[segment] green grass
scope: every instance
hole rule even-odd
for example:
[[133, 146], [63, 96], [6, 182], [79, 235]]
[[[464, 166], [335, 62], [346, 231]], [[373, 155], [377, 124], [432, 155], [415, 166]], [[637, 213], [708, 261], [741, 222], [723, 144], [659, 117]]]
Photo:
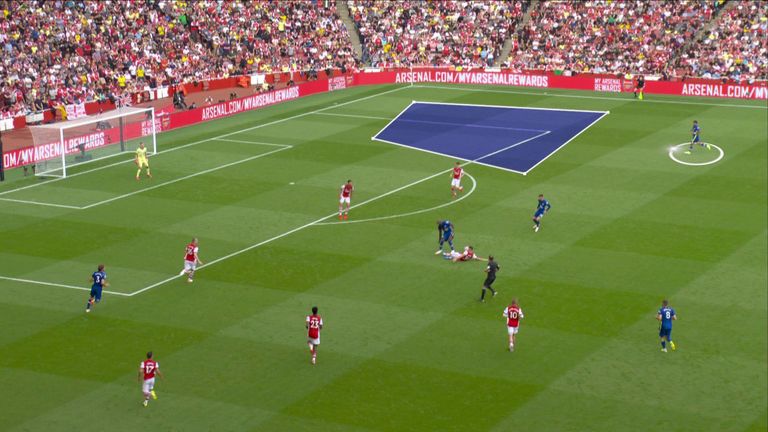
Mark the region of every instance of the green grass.
[[[648, 96], [646, 101], [589, 92], [549, 92], [483, 87], [453, 88], [417, 87], [363, 87], [316, 96], [158, 136], [160, 154], [150, 159], [155, 179], [136, 183], [129, 155], [72, 168], [73, 177], [52, 183], [24, 177], [17, 169], [0, 188], [0, 197], [71, 206], [75, 209], [0, 201], [0, 276], [83, 287], [97, 263], [106, 263], [112, 291], [129, 295], [179, 272], [184, 244], [199, 236], [202, 260], [211, 261], [245, 250], [201, 270], [192, 286], [177, 278], [134, 296], [107, 294], [91, 315], [84, 314], [87, 291], [0, 279], [0, 431], [110, 430], [227, 431], [591, 430], [759, 431], [767, 429], [768, 341], [767, 273], [768, 137], [765, 103]], [[456, 204], [414, 215], [353, 224], [310, 225], [335, 211], [339, 184], [353, 178], [358, 204], [451, 168], [452, 159], [371, 141], [387, 121], [309, 114], [313, 111], [392, 118], [413, 100], [611, 111], [608, 115], [525, 177], [484, 166], [466, 167], [478, 182], [476, 192]], [[503, 268], [496, 283], [501, 295], [485, 304], [478, 303], [482, 263], [451, 264], [435, 256], [435, 219], [448, 217], [456, 224], [458, 245], [473, 244], [481, 255], [494, 254]], [[415, 212], [449, 202], [447, 173], [372, 201], [352, 212], [351, 221]], [[685, 141], [693, 118], [702, 123], [704, 139], [726, 151], [717, 164], [696, 167], [677, 164], [667, 156], [670, 147]], [[153, 350], [167, 377], [157, 387], [160, 399], [143, 409], [135, 371], [146, 350]], [[666, 296], [680, 315], [674, 331], [678, 351], [660, 354], [654, 312]], [[326, 322], [318, 365], [310, 366], [302, 319], [317, 304]], [[515, 295], [526, 312], [515, 354], [507, 353], [502, 308]], [[545, 193], [554, 206], [536, 235], [529, 223], [537, 193]], [[212, 140], [171, 151], [167, 150], [237, 131], [230, 139], [290, 145], [285, 151], [273, 146]], [[707, 161], [699, 152], [686, 161]]]

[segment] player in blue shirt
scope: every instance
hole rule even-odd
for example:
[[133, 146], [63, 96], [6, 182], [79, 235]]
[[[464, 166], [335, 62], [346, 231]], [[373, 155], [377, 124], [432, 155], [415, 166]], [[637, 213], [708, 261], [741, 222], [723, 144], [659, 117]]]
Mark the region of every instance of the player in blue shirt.
[[533, 217], [533, 220], [535, 224], [533, 227], [534, 231], [537, 232], [539, 231], [540, 227], [541, 218], [548, 212], [551, 207], [550, 203], [545, 199], [543, 194], [538, 195], [538, 201], [535, 213]]
[[438, 220], [437, 223], [438, 232], [439, 248], [435, 253], [435, 255], [439, 255], [443, 253], [443, 244], [447, 241], [453, 253], [454, 249], [453, 240], [454, 234], [453, 236], [454, 227], [452, 223], [448, 220]]
[[87, 313], [91, 311], [91, 307], [96, 303], [99, 303], [101, 299], [103, 287], [108, 286], [108, 284], [106, 280], [107, 276], [104, 270], [105, 266], [102, 264], [98, 266], [97, 271], [92, 274], [91, 279], [92, 285], [90, 293], [90, 297], [87, 304], [86, 311]]
[[673, 351], [677, 348], [671, 338], [672, 322], [677, 319], [675, 311], [672, 307], [669, 306], [668, 300], [664, 299], [662, 305], [657, 314], [656, 319], [660, 321], [659, 335], [661, 340], [662, 352], [667, 352], [666, 343], [668, 341], [670, 346]]
[[[700, 146], [704, 147], [705, 145], [700, 139], [700, 135], [701, 129], [699, 125], [697, 120], [694, 120], [692, 127], [690, 131], [692, 135], [691, 140], [689, 147], [689, 151], [685, 153], [690, 155], [690, 151], [693, 150], [694, 144], [698, 143]], [[707, 148], [711, 150], [711, 145], [707, 144]]]

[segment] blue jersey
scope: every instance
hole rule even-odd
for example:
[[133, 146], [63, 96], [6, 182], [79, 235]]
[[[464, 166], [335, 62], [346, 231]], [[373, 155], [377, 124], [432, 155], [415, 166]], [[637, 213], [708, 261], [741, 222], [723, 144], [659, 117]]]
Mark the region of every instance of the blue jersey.
[[452, 232], [453, 226], [449, 220], [444, 220], [439, 223], [438, 227], [439, 231], [444, 233], [444, 235], [453, 233]]
[[105, 272], [101, 271], [97, 271], [92, 274], [92, 278], [93, 282], [92, 289], [95, 289], [102, 288], [103, 285], [102, 285], [107, 276]]
[[700, 130], [701, 130], [698, 124], [694, 124], [691, 129], [692, 139], [694, 141], [699, 141], [700, 135]]
[[541, 216], [547, 211], [551, 208], [551, 206], [549, 202], [545, 199], [541, 200], [539, 200], [537, 206], [535, 214], [537, 216]]
[[667, 306], [659, 309], [658, 313], [661, 318], [661, 329], [672, 330], [672, 322], [675, 316], [675, 312], [673, 308]]

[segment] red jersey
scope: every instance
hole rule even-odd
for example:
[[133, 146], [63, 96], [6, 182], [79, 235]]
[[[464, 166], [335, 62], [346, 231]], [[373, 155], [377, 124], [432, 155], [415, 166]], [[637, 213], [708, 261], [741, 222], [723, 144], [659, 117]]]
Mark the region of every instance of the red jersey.
[[521, 308], [517, 305], [509, 305], [504, 311], [504, 315], [507, 319], [507, 325], [510, 327], [518, 327], [520, 318], [524, 318]]
[[315, 339], [319, 338], [321, 328], [323, 325], [322, 317], [318, 315], [310, 315], [306, 317], [306, 322], [308, 330], [308, 338]]
[[186, 246], [185, 257], [185, 261], [194, 262], [197, 260], [198, 246], [193, 243], [191, 243]]
[[155, 373], [159, 367], [159, 364], [153, 360], [149, 359], [144, 361], [140, 365], [140, 370], [143, 374], [143, 379], [146, 380], [155, 378]]
[[461, 167], [454, 167], [453, 170], [453, 178], [456, 179], [461, 179], [461, 178], [463, 174], [463, 168]]
[[353, 190], [353, 185], [349, 183], [347, 183], [342, 186], [341, 195], [342, 197], [346, 198], [350, 197]]
[[467, 248], [462, 254], [460, 258], [461, 261], [468, 261], [473, 259], [474, 258], [474, 254], [473, 250]]

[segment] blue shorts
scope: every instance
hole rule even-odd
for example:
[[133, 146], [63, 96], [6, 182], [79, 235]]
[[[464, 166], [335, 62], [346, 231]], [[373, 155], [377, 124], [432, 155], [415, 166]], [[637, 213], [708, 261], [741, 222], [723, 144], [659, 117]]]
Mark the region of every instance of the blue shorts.
[[534, 215], [534, 218], [539, 218], [544, 216], [545, 212], [544, 210], [537, 210]]
[[452, 240], [453, 236], [453, 235], [452, 231], [444, 231], [443, 234], [443, 241], [448, 241]]
[[96, 303], [100, 301], [102, 296], [102, 292], [103, 288], [99, 286], [93, 286], [90, 292], [90, 296], [95, 299]]
[[659, 337], [663, 337], [670, 341], [671, 341], [671, 333], [672, 329], [671, 328], [665, 329], [667, 328], [660, 328], [659, 333]]
[[696, 143], [700, 142], [700, 136], [697, 135], [697, 136], [692, 137], [692, 142]]

